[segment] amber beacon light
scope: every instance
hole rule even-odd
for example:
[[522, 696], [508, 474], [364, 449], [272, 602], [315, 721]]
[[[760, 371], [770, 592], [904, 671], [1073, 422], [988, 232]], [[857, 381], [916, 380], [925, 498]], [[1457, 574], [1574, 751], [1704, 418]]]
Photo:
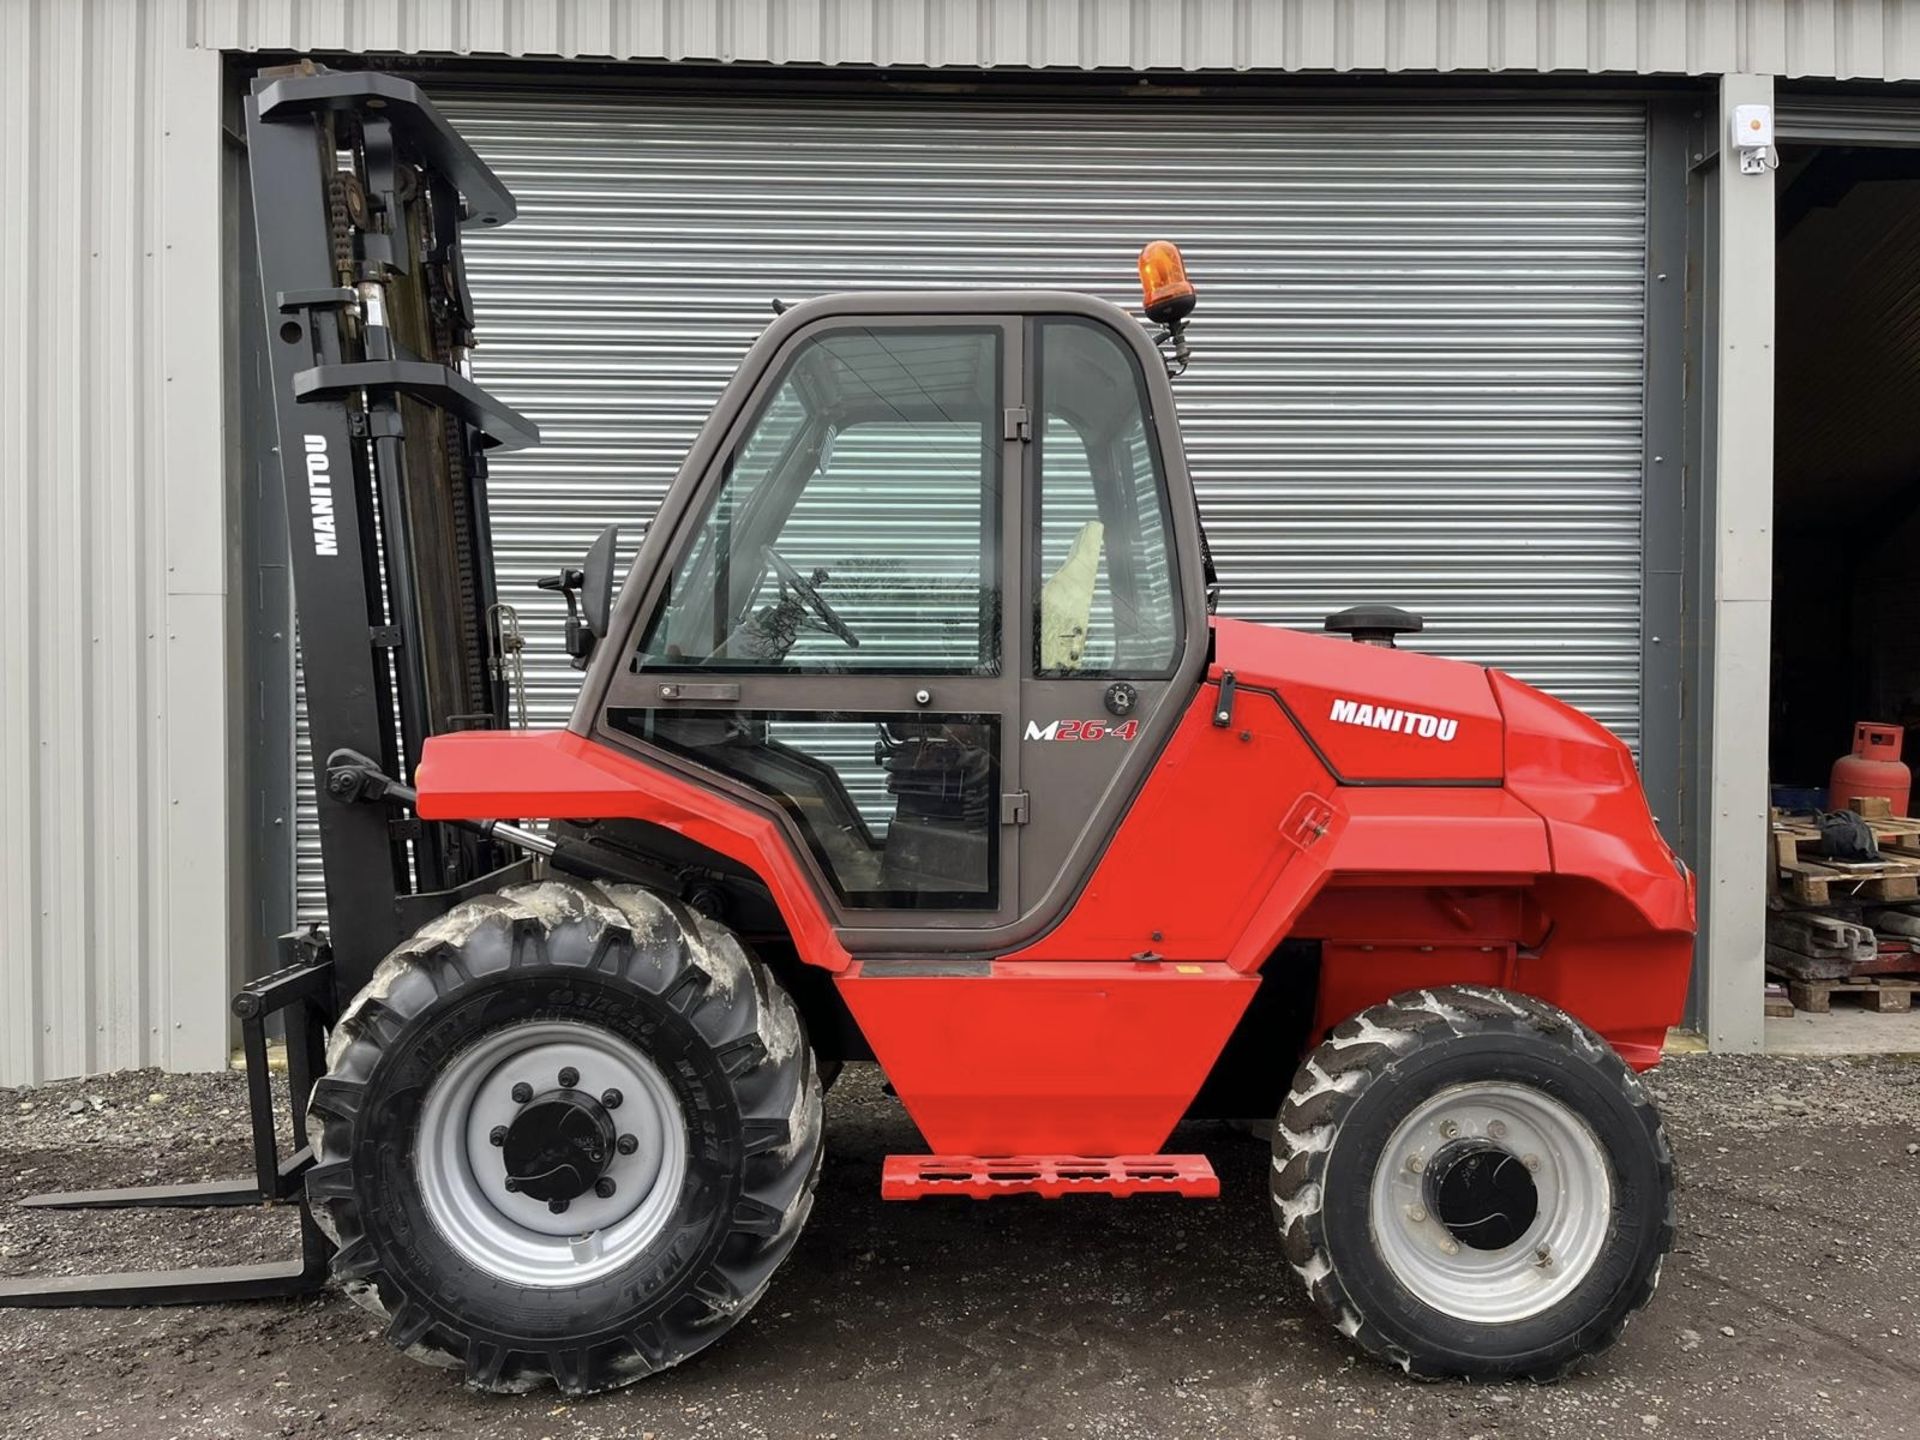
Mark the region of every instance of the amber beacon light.
[[1148, 318], [1157, 324], [1172, 325], [1185, 318], [1194, 308], [1196, 301], [1195, 291], [1186, 274], [1182, 257], [1177, 247], [1169, 241], [1156, 240], [1143, 247], [1139, 255], [1138, 266], [1142, 285], [1144, 310]]

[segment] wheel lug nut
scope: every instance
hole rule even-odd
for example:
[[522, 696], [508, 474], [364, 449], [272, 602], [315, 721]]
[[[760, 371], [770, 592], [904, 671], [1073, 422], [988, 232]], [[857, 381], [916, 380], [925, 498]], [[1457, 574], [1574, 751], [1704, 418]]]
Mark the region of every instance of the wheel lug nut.
[[1409, 1221], [1416, 1224], [1424, 1223], [1428, 1214], [1422, 1205], [1408, 1205], [1406, 1213]]
[[533, 1093], [530, 1085], [525, 1082], [519, 1082], [512, 1087], [511, 1096], [514, 1103], [524, 1105], [530, 1101]]
[[601, 1103], [605, 1108], [610, 1110], [619, 1108], [623, 1101], [623, 1094], [616, 1088], [610, 1088], [601, 1095]]
[[1541, 1164], [1540, 1158], [1537, 1155], [1529, 1154], [1523, 1157], [1523, 1164], [1530, 1171], [1538, 1171]]
[[1409, 1156], [1407, 1166], [1412, 1173], [1419, 1174], [1423, 1172], [1425, 1167], [1424, 1158], [1417, 1152]]
[[1457, 1137], [1459, 1130], [1457, 1123], [1452, 1120], [1444, 1120], [1439, 1127], [1439, 1132], [1443, 1138], [1450, 1140]]
[[508, 1134], [507, 1126], [494, 1126], [489, 1133], [490, 1144], [497, 1147], [503, 1146]]
[[595, 1195], [603, 1199], [612, 1197], [616, 1190], [616, 1183], [610, 1178], [603, 1177], [594, 1184]]
[[623, 1134], [616, 1140], [616, 1148], [621, 1155], [632, 1155], [638, 1150], [638, 1142], [636, 1137], [630, 1134]]
[[505, 1189], [510, 1193], [517, 1193], [520, 1188], [519, 1182], [516, 1178], [509, 1176], [505, 1181]]
[[558, 1082], [561, 1089], [572, 1089], [577, 1085], [579, 1078], [578, 1071], [572, 1067], [566, 1067], [559, 1070]]
[[1504, 1122], [1498, 1119], [1490, 1120], [1487, 1126], [1487, 1133], [1489, 1137], [1497, 1140], [1505, 1137], [1507, 1133], [1507, 1128]]
[[548, 1202], [548, 1207], [551, 1213], [558, 1214], [566, 1212], [569, 1207], [570, 1202], [564, 1199], [555, 1199]]

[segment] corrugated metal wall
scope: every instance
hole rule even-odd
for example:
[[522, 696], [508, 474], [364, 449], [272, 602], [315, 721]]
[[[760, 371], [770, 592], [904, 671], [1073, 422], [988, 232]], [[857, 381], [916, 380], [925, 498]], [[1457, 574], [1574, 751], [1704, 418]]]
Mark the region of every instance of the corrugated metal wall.
[[1890, 103], [1872, 96], [1799, 93], [1781, 90], [1776, 107], [1776, 133], [1783, 144], [1889, 145], [1905, 148], [1920, 142], [1920, 103]]
[[1712, 74], [1729, 71], [1888, 80], [1920, 78], [1920, 10], [1912, 0], [632, 0], [199, 0], [194, 31], [197, 43], [216, 48], [426, 52], [770, 63], [911, 66], [1316, 71], [1532, 71]]
[[1645, 112], [1635, 105], [1342, 103], [1251, 108], [649, 104], [445, 96], [443, 108], [520, 198], [520, 219], [470, 243], [470, 273], [482, 323], [475, 378], [541, 423], [544, 445], [495, 460], [491, 485], [502, 597], [522, 610], [535, 719], [562, 723], [578, 686], [559, 646], [560, 610], [532, 582], [582, 554], [601, 526], [619, 522], [636, 540], [713, 400], [770, 314], [769, 302], [841, 289], [1014, 285], [1087, 290], [1137, 304], [1132, 258], [1144, 238], [1178, 237], [1201, 292], [1191, 373], [1177, 387], [1190, 457], [1224, 586], [1223, 613], [1300, 626], [1362, 599], [1399, 602], [1428, 616], [1418, 647], [1506, 667], [1585, 708], [1632, 742], [1638, 729], [1641, 425], [1645, 215]]
[[0, 806], [8, 827], [0, 874], [0, 1083], [150, 1063], [203, 1068], [220, 1064], [226, 1050], [230, 884], [227, 517], [223, 468], [220, 57], [180, 44], [193, 17], [185, 3], [132, 7], [14, 0], [0, 6], [0, 596]]

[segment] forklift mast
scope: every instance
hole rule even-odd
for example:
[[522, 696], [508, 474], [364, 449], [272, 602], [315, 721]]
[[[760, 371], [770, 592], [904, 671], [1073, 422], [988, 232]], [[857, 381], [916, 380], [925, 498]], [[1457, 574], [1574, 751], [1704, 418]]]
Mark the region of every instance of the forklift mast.
[[[316, 768], [328, 924], [279, 937], [279, 968], [246, 983], [234, 997], [248, 1079], [254, 1173], [244, 1177], [32, 1196], [29, 1208], [87, 1210], [299, 1206], [299, 1253], [285, 1259], [177, 1270], [0, 1279], [0, 1306], [122, 1306], [223, 1301], [310, 1293], [325, 1286], [332, 1247], [305, 1203], [314, 1157], [306, 1142], [308, 1098], [325, 1099], [325, 1034], [390, 949], [462, 900], [530, 876], [532, 860], [502, 863], [508, 854], [553, 850], [543, 838], [507, 825], [418, 821], [386, 801], [411, 802], [410, 780], [430, 735], [505, 727], [514, 625], [501, 625], [488, 530], [486, 451], [538, 443], [536, 427], [471, 383], [465, 359], [475, 340], [459, 241], [463, 230], [512, 220], [514, 198], [414, 85], [386, 74], [333, 72], [307, 62], [258, 75], [246, 102], [246, 132], [280, 467], [287, 504], [297, 620]], [[268, 1043], [270, 1023], [284, 1035], [293, 1153], [282, 1154]]]
[[514, 198], [412, 83], [382, 74], [330, 72], [309, 62], [260, 75], [246, 103], [246, 126], [281, 475], [288, 509], [296, 609], [314, 758], [323, 767], [318, 804], [336, 1002], [345, 1004], [392, 946], [459, 900], [513, 878], [499, 842], [477, 832], [402, 816], [388, 805], [360, 804], [363, 771], [340, 762], [369, 757], [380, 774], [409, 781], [431, 734], [506, 727], [509, 653], [502, 643], [488, 519], [486, 451], [538, 442], [533, 425], [471, 383], [466, 366], [475, 335], [460, 243], [464, 229], [503, 225], [515, 216]]

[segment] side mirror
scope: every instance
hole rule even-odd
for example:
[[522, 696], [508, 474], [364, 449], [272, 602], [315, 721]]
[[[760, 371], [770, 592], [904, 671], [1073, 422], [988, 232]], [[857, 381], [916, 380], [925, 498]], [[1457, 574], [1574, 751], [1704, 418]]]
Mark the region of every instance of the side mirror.
[[590, 547], [582, 568], [568, 568], [536, 582], [539, 588], [562, 595], [568, 609], [564, 644], [574, 669], [585, 670], [599, 639], [604, 637], [610, 625], [614, 560], [618, 534], [617, 526], [608, 526]]
[[597, 538], [589, 550], [583, 564], [581, 592], [582, 617], [587, 629], [596, 640], [605, 638], [609, 630], [613, 591], [613, 575], [619, 527], [609, 525]]

